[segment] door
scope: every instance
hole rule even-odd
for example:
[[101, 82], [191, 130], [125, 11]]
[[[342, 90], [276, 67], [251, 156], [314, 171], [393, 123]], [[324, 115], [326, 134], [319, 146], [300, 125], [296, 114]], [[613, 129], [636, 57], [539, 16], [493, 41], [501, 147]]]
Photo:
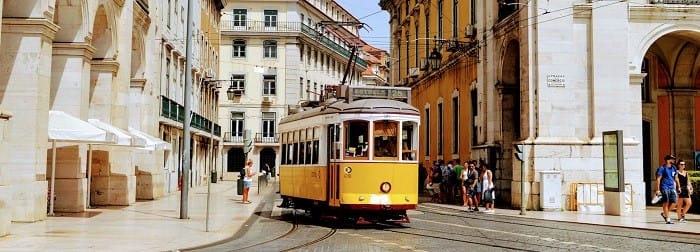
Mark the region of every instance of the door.
[[339, 146], [340, 132], [339, 133], [340, 128], [339, 125], [331, 124], [327, 128], [327, 146], [329, 146], [329, 150], [327, 153], [328, 166], [327, 193], [328, 191], [329, 206], [340, 206], [339, 193], [339, 184], [340, 154]]

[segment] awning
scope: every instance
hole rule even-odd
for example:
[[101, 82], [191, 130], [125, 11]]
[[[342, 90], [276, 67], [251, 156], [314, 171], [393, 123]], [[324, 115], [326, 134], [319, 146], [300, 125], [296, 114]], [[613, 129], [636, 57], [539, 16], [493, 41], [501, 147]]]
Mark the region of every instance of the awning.
[[145, 142], [144, 147], [145, 149], [154, 150], [168, 150], [168, 151], [172, 150], [172, 146], [171, 144], [160, 139], [152, 136], [146, 133], [130, 127], [128, 128], [129, 132], [133, 137], [138, 138]]
[[68, 114], [62, 111], [49, 111], [48, 134], [48, 139], [52, 141], [67, 142], [103, 143], [115, 143], [117, 138], [114, 134], [96, 127], [89, 123]]
[[98, 119], [88, 119], [89, 123], [101, 129], [114, 134], [117, 138], [116, 145], [128, 146], [143, 147], [146, 145], [146, 141], [144, 139], [137, 137], [132, 137], [132, 134], [113, 125], [104, 122]]

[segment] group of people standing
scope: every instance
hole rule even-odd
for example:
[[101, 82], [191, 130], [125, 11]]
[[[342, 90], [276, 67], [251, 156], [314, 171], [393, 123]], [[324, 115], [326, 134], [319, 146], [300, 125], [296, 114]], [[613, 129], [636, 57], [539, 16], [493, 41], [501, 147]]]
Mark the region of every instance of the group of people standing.
[[446, 163], [441, 160], [435, 161], [428, 174], [425, 179], [426, 188], [431, 195], [433, 201], [440, 203], [456, 203], [466, 207], [465, 211], [472, 212], [479, 212], [479, 206], [484, 206], [484, 213], [494, 213], [493, 205], [495, 200], [494, 190], [493, 175], [491, 171], [483, 160], [478, 161], [474, 160], [466, 162], [462, 166], [459, 158]]
[[665, 160], [665, 164], [659, 167], [656, 172], [656, 195], [661, 196], [662, 210], [661, 216], [667, 224], [674, 224], [669, 215], [669, 212], [675, 205], [678, 222], [682, 223], [686, 222], [685, 216], [692, 203], [690, 196], [693, 192], [692, 184], [688, 182], [688, 174], [686, 170], [686, 162], [681, 159], [678, 162], [678, 167], [676, 167], [676, 158], [672, 155], [666, 155], [664, 159]]

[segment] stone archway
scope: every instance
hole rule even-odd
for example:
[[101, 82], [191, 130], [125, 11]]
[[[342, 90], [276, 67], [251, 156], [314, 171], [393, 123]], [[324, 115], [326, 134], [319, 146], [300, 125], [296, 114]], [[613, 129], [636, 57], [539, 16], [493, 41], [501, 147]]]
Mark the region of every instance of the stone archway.
[[[89, 12], [86, 0], [73, 1], [65, 0], [56, 0], [53, 18], [53, 23], [59, 27], [52, 44], [51, 71], [49, 99], [49, 109], [62, 111], [84, 120], [88, 119], [87, 113], [89, 83], [87, 82], [90, 72], [90, 63], [87, 59], [92, 58], [95, 49], [88, 43]], [[55, 192], [64, 197], [57, 197], [55, 211], [62, 212], [82, 212], [86, 208], [86, 204], [90, 200], [86, 186], [88, 160], [85, 154], [88, 150], [85, 145], [73, 144], [66, 144], [57, 149], [57, 158], [62, 161], [57, 167]], [[100, 169], [96, 168], [92, 171]]]
[[270, 169], [274, 169], [276, 165], [276, 157], [277, 155], [275, 151], [271, 148], [265, 148], [260, 151], [259, 162], [261, 169], [267, 164], [269, 165]]
[[[650, 44], [640, 63], [641, 74], [646, 74], [642, 80], [642, 111], [645, 125], [649, 126], [648, 133], [644, 134], [644, 143], [652, 146], [644, 147], [649, 153], [644, 155], [644, 173], [647, 192], [655, 191], [654, 171], [663, 161], [663, 155], [674, 154], [680, 159], [684, 159], [689, 166], [697, 165], [695, 161], [695, 152], [700, 150], [700, 91], [700, 37], [700, 31], [680, 30], [667, 33], [659, 37]], [[647, 204], [651, 197], [647, 193]]]
[[521, 96], [520, 55], [520, 46], [518, 40], [510, 40], [506, 45], [503, 51], [499, 81], [496, 87], [499, 93], [499, 99], [501, 116], [500, 135], [502, 144], [503, 156], [502, 165], [495, 171], [494, 176], [501, 190], [497, 195], [499, 202], [511, 202], [511, 186], [513, 179], [513, 155], [511, 147], [515, 141], [522, 139], [521, 124]]
[[227, 154], [227, 170], [225, 171], [232, 173], [240, 172], [240, 171], [244, 166], [245, 168], [245, 161], [246, 156], [244, 152], [243, 148], [230, 148]]

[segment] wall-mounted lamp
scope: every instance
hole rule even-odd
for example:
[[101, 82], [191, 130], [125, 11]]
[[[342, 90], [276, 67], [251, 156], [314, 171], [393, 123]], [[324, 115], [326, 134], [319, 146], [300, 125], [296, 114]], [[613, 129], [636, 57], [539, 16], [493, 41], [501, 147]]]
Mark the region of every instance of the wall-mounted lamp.
[[[231, 83], [230, 84], [226, 92], [227, 96], [230, 101], [235, 100], [238, 96], [242, 95], [242, 90], [238, 89], [234, 87], [234, 75], [231, 75], [230, 79], [228, 80], [224, 79], [220, 80], [204, 80], [202, 81], [206, 83], [215, 82], [223, 82], [228, 81]], [[217, 88], [219, 87], [217, 84]]]
[[428, 58], [429, 64], [432, 69], [432, 70], [436, 70], [440, 68], [442, 57], [441, 53], [434, 47]]

